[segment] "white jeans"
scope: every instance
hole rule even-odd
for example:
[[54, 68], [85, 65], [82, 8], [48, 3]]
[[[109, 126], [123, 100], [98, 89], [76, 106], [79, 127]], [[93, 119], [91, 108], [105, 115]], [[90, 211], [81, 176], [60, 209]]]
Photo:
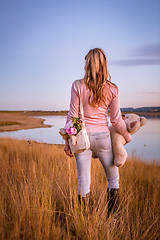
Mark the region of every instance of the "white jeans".
[[88, 133], [88, 134], [90, 141], [90, 148], [84, 152], [75, 154], [76, 161], [77, 165], [78, 181], [78, 194], [83, 196], [81, 197], [85, 197], [86, 194], [90, 192], [91, 176], [91, 166], [92, 152], [94, 152], [101, 162], [106, 174], [106, 177], [108, 181], [108, 187], [109, 189], [114, 188], [119, 188], [119, 172], [118, 167], [114, 166], [113, 163], [113, 155], [111, 143], [110, 133], [108, 132], [101, 132], [97, 133], [93, 132], [95, 133]]

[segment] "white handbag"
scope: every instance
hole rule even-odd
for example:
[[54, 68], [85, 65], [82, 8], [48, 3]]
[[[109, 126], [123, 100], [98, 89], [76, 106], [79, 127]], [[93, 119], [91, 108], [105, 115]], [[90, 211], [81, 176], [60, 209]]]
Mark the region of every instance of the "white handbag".
[[69, 138], [69, 145], [72, 153], [79, 153], [84, 151], [90, 148], [90, 143], [88, 135], [86, 130], [84, 116], [83, 105], [81, 99], [81, 97], [80, 82], [78, 79], [78, 89], [80, 101], [80, 112], [82, 117], [81, 121], [82, 119], [82, 130], [80, 130], [80, 132], [76, 135], [70, 135]]

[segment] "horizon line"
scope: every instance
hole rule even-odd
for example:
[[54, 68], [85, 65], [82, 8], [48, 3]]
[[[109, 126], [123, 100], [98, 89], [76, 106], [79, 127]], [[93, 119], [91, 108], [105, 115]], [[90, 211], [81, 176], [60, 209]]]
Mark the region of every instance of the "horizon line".
[[[25, 111], [23, 112], [32, 111], [36, 111], [51, 112], [58, 112], [65, 111], [70, 111], [65, 109], [66, 110], [42, 110], [38, 109], [36, 110], [23, 110], [25, 109], [21, 110], [23, 109], [19, 110], [12, 110], [2, 109], [4, 110], [0, 109], [0, 112], [5, 111]], [[160, 106], [144, 106], [142, 107], [120, 107], [120, 109], [125, 109], [123, 108], [127, 109], [125, 108], [132, 109], [147, 108], [160, 108]]]

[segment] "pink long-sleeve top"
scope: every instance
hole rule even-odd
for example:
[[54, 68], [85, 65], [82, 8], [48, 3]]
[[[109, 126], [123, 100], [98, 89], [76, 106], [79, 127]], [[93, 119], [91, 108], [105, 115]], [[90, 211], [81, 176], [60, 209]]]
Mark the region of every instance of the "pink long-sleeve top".
[[[125, 122], [123, 120], [121, 115], [120, 106], [119, 94], [117, 86], [115, 84], [108, 82], [106, 84], [103, 91], [104, 95], [106, 98], [106, 104], [102, 103], [101, 103], [99, 107], [95, 107], [90, 105], [88, 102], [88, 98], [90, 94], [90, 90], [88, 89], [83, 81], [84, 80], [80, 80], [81, 84], [80, 83], [81, 99], [83, 105], [84, 115], [85, 124], [87, 132], [109, 132], [108, 123], [108, 118], [107, 114], [109, 108], [110, 112], [110, 120], [112, 125], [118, 133], [119, 133], [124, 136], [124, 137], [127, 143], [131, 140], [131, 136], [128, 132], [126, 128]], [[71, 90], [71, 94], [70, 109], [68, 113], [66, 124], [71, 120], [72, 120], [72, 117], [78, 117], [82, 118], [79, 107], [80, 104], [79, 99], [78, 85], [78, 81], [77, 80], [73, 82]], [[92, 101], [92, 96], [91, 99]]]

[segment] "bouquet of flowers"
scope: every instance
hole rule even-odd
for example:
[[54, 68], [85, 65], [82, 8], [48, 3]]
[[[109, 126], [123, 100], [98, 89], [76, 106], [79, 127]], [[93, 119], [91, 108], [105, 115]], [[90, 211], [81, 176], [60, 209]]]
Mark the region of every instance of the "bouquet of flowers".
[[79, 118], [75, 117], [72, 117], [72, 120], [67, 123], [65, 127], [66, 128], [61, 128], [59, 132], [63, 137], [64, 140], [68, 139], [71, 136], [76, 136], [82, 129], [82, 120], [78, 117]]

